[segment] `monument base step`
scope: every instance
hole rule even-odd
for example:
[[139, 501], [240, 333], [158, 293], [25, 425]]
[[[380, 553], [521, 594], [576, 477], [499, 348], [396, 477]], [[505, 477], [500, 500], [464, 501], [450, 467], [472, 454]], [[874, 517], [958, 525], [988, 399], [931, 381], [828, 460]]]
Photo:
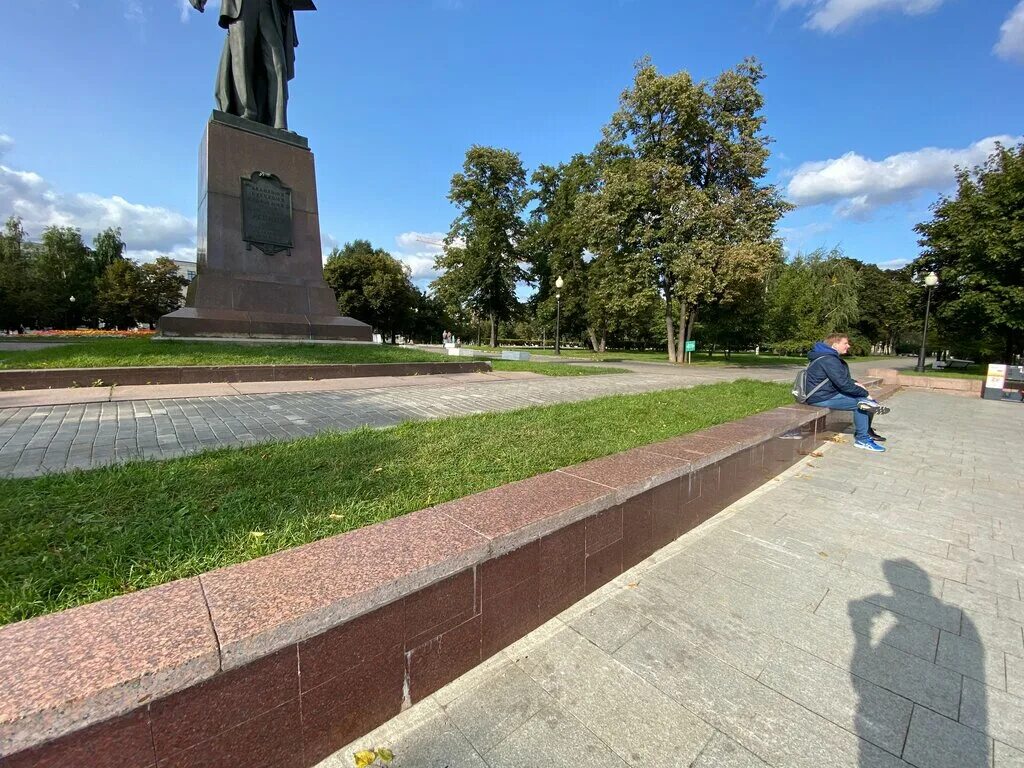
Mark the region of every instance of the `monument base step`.
[[207, 308], [186, 307], [159, 318], [159, 335], [169, 338], [200, 337], [325, 340], [364, 342], [372, 342], [372, 331], [369, 325], [349, 317], [329, 316], [313, 316]]

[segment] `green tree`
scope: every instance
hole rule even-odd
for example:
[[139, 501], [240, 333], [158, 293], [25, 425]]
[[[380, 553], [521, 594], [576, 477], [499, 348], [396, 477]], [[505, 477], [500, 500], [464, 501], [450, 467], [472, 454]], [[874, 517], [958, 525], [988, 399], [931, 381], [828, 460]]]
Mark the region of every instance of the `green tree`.
[[[781, 257], [781, 245], [774, 233], [775, 224], [788, 207], [773, 186], [759, 183], [766, 173], [769, 138], [763, 135], [763, 100], [758, 87], [764, 75], [759, 64], [751, 59], [720, 75], [714, 83], [696, 82], [685, 71], [664, 77], [647, 58], [638, 63], [633, 86], [622, 93], [620, 107], [604, 130], [604, 139], [595, 152], [601, 168], [598, 192], [581, 203], [591, 224], [597, 251], [627, 252], [635, 269], [641, 261], [653, 264], [657, 290], [662, 294], [668, 360], [678, 360], [701, 307], [735, 299], [750, 282], [760, 282]], [[674, 312], [679, 318], [677, 339]]]
[[576, 214], [576, 205], [580, 195], [594, 189], [597, 179], [596, 167], [587, 156], [577, 154], [568, 162], [555, 167], [541, 164], [530, 179], [536, 188], [529, 195], [536, 204], [530, 215], [523, 251], [531, 267], [530, 279], [539, 287], [531, 301], [538, 325], [546, 328], [554, 326], [556, 311], [556, 279], [561, 276], [565, 284], [561, 292], [561, 332], [563, 336], [580, 337], [587, 332], [595, 349], [598, 343], [594, 328], [589, 326], [587, 313], [588, 291], [586, 248], [588, 233], [585, 225]]
[[174, 261], [166, 257], [160, 257], [141, 266], [142, 284], [142, 307], [137, 319], [141, 322], [147, 323], [152, 327], [164, 315], [179, 309], [184, 301], [184, 291], [189, 281], [181, 275]]
[[941, 282], [935, 293], [936, 313], [943, 328], [959, 338], [992, 339], [998, 343], [998, 352], [1007, 363], [1024, 350], [1024, 147], [1023, 143], [1013, 148], [999, 146], [984, 164], [973, 169], [958, 171], [956, 196], [941, 198], [932, 208], [933, 218], [916, 226], [923, 252], [912, 266], [919, 275], [935, 270]]
[[528, 276], [520, 264], [520, 249], [525, 233], [525, 225], [521, 215], [527, 202], [526, 172], [518, 155], [509, 150], [474, 145], [467, 152], [462, 172], [453, 176], [448, 199], [460, 210], [446, 238], [444, 252], [435, 260], [435, 266], [445, 272], [433, 283], [434, 291], [490, 322], [490, 346], [497, 346], [497, 323], [512, 317], [518, 302], [515, 291], [517, 282]]
[[38, 255], [33, 264], [32, 278], [34, 299], [39, 320], [42, 324], [62, 328], [74, 328], [82, 323], [83, 318], [94, 316], [95, 300], [97, 281], [91, 251], [83, 242], [80, 230], [70, 227], [51, 226], [44, 230]]
[[30, 316], [32, 311], [30, 278], [31, 266], [28, 254], [24, 246], [26, 235], [19, 218], [12, 216], [7, 221], [3, 232], [0, 236], [0, 330], [18, 330], [24, 325], [31, 324]]
[[119, 258], [110, 262], [99, 279], [96, 294], [96, 303], [99, 314], [108, 327], [120, 329], [129, 329], [135, 327], [144, 314], [146, 305], [145, 288], [145, 279], [143, 271], [136, 263], [131, 260]]
[[853, 260], [846, 258], [837, 248], [830, 251], [820, 249], [806, 255], [799, 254], [789, 262], [777, 266], [768, 281], [766, 329], [768, 337], [777, 351], [785, 353], [803, 353], [817, 340], [832, 332], [849, 332], [860, 317], [858, 298], [859, 278]]
[[417, 292], [410, 279], [408, 268], [383, 249], [375, 249], [368, 240], [355, 240], [331, 251], [324, 268], [324, 277], [337, 296], [339, 312], [369, 324], [394, 343], [397, 334], [412, 325], [411, 315], [417, 302]]

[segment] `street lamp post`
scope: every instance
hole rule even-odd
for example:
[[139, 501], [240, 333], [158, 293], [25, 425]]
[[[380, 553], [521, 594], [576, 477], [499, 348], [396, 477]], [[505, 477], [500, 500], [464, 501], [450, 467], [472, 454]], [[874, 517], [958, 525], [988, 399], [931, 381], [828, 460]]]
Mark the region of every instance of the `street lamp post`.
[[926, 311], [922, 339], [922, 343], [917, 364], [915, 367], [915, 372], [923, 372], [925, 368], [925, 358], [930, 309], [930, 301], [934, 287], [938, 285], [939, 279], [934, 270], [924, 278], [924, 282], [928, 289], [926, 304]]
[[556, 292], [556, 322], [555, 345], [555, 354], [560, 356], [560, 289], [564, 286], [564, 282], [561, 276], [558, 276], [555, 282]]

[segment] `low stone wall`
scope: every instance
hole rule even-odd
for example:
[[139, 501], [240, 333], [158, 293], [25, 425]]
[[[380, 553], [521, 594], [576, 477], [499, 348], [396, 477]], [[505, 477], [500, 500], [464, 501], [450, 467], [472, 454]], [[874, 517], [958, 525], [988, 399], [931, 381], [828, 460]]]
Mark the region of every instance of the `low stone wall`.
[[826, 439], [830, 417], [817, 408], [794, 405], [517, 482], [314, 543], [169, 584], [0, 628], [0, 767], [54, 766], [139, 768], [200, 766], [274, 768], [311, 766], [459, 676], [787, 468]]
[[115, 385], [119, 386], [161, 384], [224, 383], [264, 381], [293, 381], [383, 376], [401, 376], [490, 372], [492, 367], [488, 361], [475, 362], [444, 362], [349, 364], [242, 365], [236, 366], [161, 366], [51, 369], [22, 369], [0, 370], [0, 390], [28, 390]]
[[913, 375], [896, 369], [870, 369], [867, 374], [881, 379], [887, 384], [913, 389], [924, 390], [965, 397], [978, 398], [982, 396], [984, 387], [984, 380], [946, 377]]

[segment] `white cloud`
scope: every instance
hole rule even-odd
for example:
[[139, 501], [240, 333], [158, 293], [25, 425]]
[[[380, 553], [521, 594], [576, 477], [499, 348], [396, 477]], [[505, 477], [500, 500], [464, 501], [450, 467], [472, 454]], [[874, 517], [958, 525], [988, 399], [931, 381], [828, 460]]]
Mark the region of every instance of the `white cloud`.
[[131, 22], [143, 22], [146, 18], [142, 7], [141, 0], [122, 0], [124, 18]]
[[799, 6], [810, 6], [805, 26], [822, 32], [833, 32], [847, 26], [860, 17], [882, 11], [899, 11], [906, 15], [921, 15], [939, 8], [945, 0], [779, 0], [779, 9], [784, 10]]
[[788, 199], [801, 207], [836, 202], [836, 212], [843, 217], [864, 217], [880, 206], [911, 199], [923, 191], [943, 191], [954, 182], [956, 167], [971, 167], [983, 163], [994, 150], [997, 143], [1012, 146], [1024, 138], [1004, 135], [985, 138], [963, 149], [926, 148], [912, 152], [895, 154], [876, 162], [851, 151], [840, 158], [802, 164], [794, 173], [787, 186]]
[[406, 251], [413, 250], [419, 250], [434, 253], [441, 253], [443, 249], [443, 242], [446, 236], [445, 233], [437, 232], [422, 233], [413, 231], [400, 234], [395, 238], [399, 248]]
[[3, 159], [6, 154], [8, 154], [15, 144], [11, 137], [5, 134], [0, 134], [0, 159]]
[[999, 40], [994, 48], [994, 52], [1000, 57], [1006, 60], [1015, 60], [1024, 64], [1024, 0], [1020, 1], [1001, 26]]
[[182, 23], [188, 23], [191, 16], [192, 7], [189, 0], [178, 0], [179, 12], [179, 18]]
[[903, 267], [910, 263], [910, 259], [899, 258], [893, 259], [883, 262], [877, 264], [878, 267], [884, 270], [895, 270]]
[[411, 277], [414, 281], [423, 285], [435, 279], [441, 274], [440, 270], [435, 269], [434, 264], [435, 258], [443, 252], [443, 241], [446, 236], [443, 232], [424, 232], [410, 231], [397, 235], [395, 239], [399, 251], [393, 254], [396, 258], [408, 265], [411, 271]]
[[[20, 217], [27, 232], [33, 237], [38, 237], [42, 230], [51, 225], [78, 227], [88, 243], [100, 231], [109, 227], [121, 227], [123, 239], [131, 249], [169, 252], [194, 242], [196, 227], [195, 220], [166, 208], [133, 203], [119, 196], [104, 197], [90, 193], [61, 193], [36, 172], [18, 170], [0, 164], [0, 219], [12, 215]], [[9, 137], [0, 135], [0, 156], [8, 152], [13, 144]]]
[[124, 255], [141, 263], [154, 261], [159, 257], [165, 257], [180, 261], [192, 262], [196, 261], [197, 255], [195, 246], [185, 245], [181, 245], [168, 250], [154, 249], [145, 249], [137, 250], [127, 248]]

